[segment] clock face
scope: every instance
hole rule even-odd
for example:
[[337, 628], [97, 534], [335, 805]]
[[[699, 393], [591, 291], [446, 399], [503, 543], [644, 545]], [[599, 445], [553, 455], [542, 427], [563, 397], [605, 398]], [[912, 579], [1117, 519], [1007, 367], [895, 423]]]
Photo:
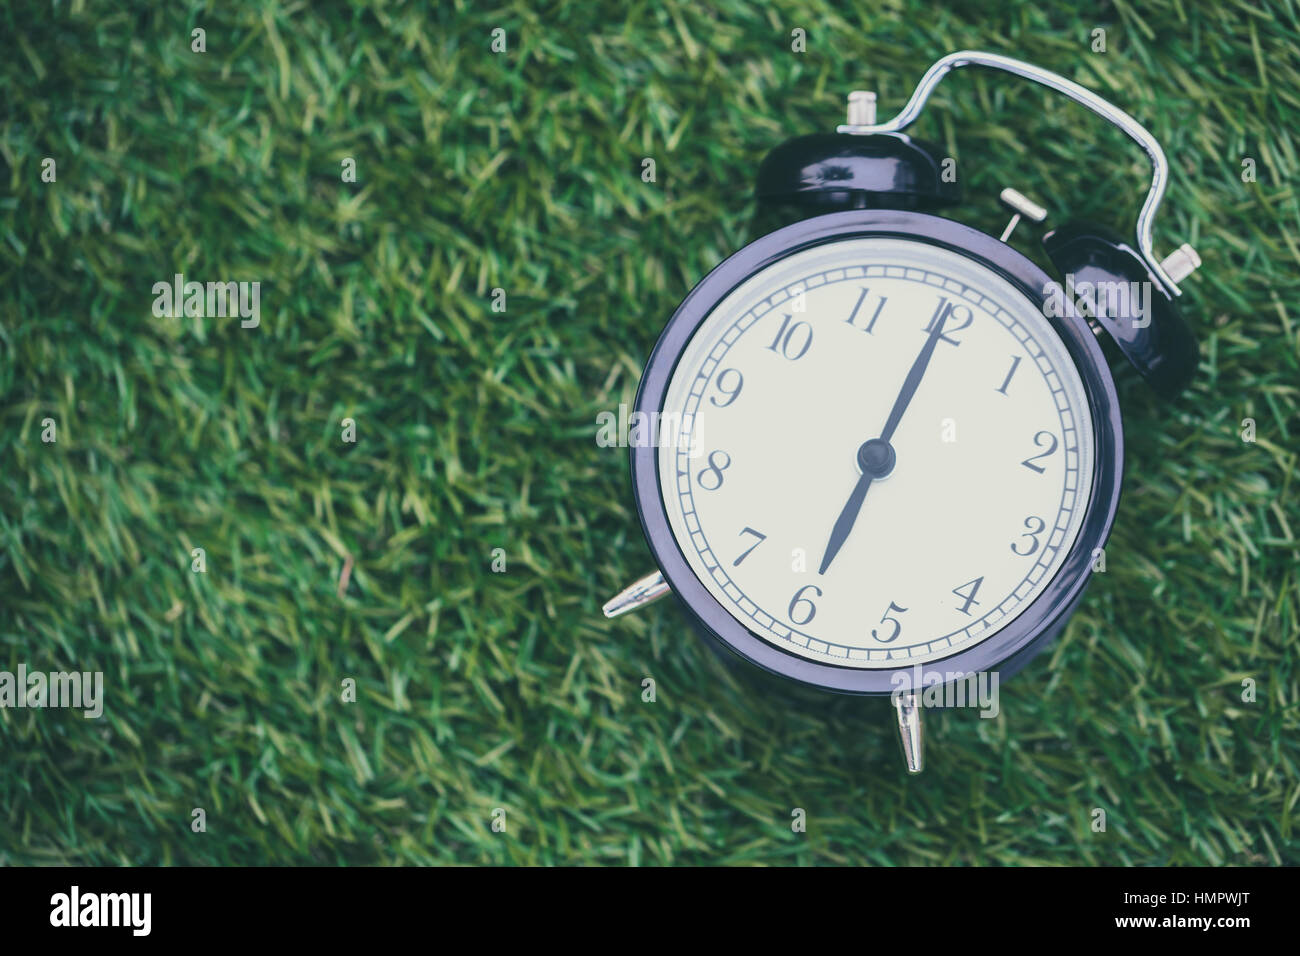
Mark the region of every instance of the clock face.
[[928, 243], [892, 237], [843, 239], [814, 246], [773, 263], [738, 286], [700, 323], [674, 367], [662, 406], [657, 464], [669, 526], [693, 573], [730, 615], [769, 644], [797, 658], [849, 668], [890, 670], [949, 657], [989, 639], [1025, 611], [1052, 581], [1078, 537], [1093, 488], [1094, 430], [1084, 385], [1066, 347], [1034, 303], [1003, 278], [974, 260]]

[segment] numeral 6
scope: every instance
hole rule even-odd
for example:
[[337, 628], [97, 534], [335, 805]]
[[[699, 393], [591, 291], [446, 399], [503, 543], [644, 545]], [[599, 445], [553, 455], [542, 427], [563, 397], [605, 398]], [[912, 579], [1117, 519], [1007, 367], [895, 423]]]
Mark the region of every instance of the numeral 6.
[[[822, 590], [815, 585], [806, 585], [796, 592], [788, 608], [788, 614], [791, 621], [798, 626], [806, 625], [815, 617], [816, 607], [811, 599], [802, 596], [809, 590], [814, 591], [817, 597], [822, 596]], [[806, 616], [799, 616], [796, 612], [796, 608], [801, 605], [807, 605], [807, 611]]]

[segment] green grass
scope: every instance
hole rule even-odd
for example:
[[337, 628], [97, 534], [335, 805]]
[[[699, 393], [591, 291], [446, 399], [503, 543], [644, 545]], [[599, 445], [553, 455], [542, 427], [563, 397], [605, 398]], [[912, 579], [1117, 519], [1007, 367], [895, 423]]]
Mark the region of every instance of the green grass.
[[[0, 669], [103, 669], [108, 702], [98, 722], [67, 711], [0, 710], [0, 863], [1293, 864], [1300, 783], [1296, 446], [1300, 431], [1300, 216], [1297, 203], [1300, 15], [1295, 4], [1116, 3], [1081, 21], [1066, 3], [944, 4], [719, 3], [424, 4], [52, 4], [17, 0], [0, 16]], [[596, 414], [632, 400], [644, 360], [675, 305], [707, 270], [750, 238], [752, 177], [763, 153], [789, 135], [833, 128], [848, 89], [874, 86], [891, 116], [933, 58], [967, 46], [1009, 53], [1062, 71], [1147, 120], [1175, 167], [1156, 249], [1193, 242], [1206, 264], [1186, 286], [1185, 309], [1204, 345], [1201, 373], [1189, 396], [1170, 406], [1121, 375], [1129, 451], [1124, 498], [1101, 574], [1061, 640], [1004, 688], [1001, 717], [930, 713], [927, 773], [905, 777], [886, 701], [793, 695], [724, 671], [671, 605], [606, 623], [599, 603], [652, 566], [632, 509], [626, 453], [596, 446]], [[1145, 188], [1145, 157], [1099, 120], [1025, 84], [967, 70], [941, 86], [917, 132], [952, 151], [969, 200], [954, 216], [996, 234], [999, 188], [1012, 185], [1050, 207], [1052, 224], [1089, 216], [1128, 232]], [[153, 317], [151, 286], [179, 271], [193, 279], [262, 281], [262, 324]], [[507, 30], [508, 53], [489, 52], [493, 27]], [[790, 832], [794, 807], [808, 811], [808, 833]], [[791, 29], [807, 30], [807, 53], [790, 52]], [[343, 158], [356, 158], [358, 182], [340, 182]], [[206, 29], [207, 53], [190, 52], [193, 27]], [[1107, 28], [1107, 53], [1090, 51], [1095, 26]], [[58, 421], [57, 444], [40, 441], [44, 418]], [[45, 156], [57, 159], [57, 183], [40, 181]], [[641, 182], [642, 158], [656, 159], [657, 183]], [[356, 419], [357, 443], [341, 442], [342, 418]], [[190, 832], [194, 807], [206, 809], [207, 833]], [[657, 680], [657, 703], [640, 701], [645, 676]], [[1259, 181], [1242, 183], [1242, 158], [1255, 159]], [[346, 677], [357, 680], [357, 703], [339, 700]], [[206, 549], [207, 573], [190, 571], [195, 547]], [[1257, 421], [1258, 442], [1240, 440], [1245, 417]], [[1089, 828], [1096, 807], [1109, 814], [1105, 834]], [[506, 573], [491, 572], [493, 548], [506, 550]], [[490, 828], [495, 807], [507, 810], [506, 833]]]

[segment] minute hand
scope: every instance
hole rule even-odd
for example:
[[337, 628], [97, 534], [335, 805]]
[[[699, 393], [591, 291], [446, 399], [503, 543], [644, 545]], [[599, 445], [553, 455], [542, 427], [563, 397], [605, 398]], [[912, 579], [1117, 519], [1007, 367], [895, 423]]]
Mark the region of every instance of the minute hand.
[[889, 442], [920, 383], [942, 334], [944, 321], [947, 316], [947, 310], [943, 310], [935, 321], [926, 341], [909, 372], [896, 399], [880, 436], [881, 440]]

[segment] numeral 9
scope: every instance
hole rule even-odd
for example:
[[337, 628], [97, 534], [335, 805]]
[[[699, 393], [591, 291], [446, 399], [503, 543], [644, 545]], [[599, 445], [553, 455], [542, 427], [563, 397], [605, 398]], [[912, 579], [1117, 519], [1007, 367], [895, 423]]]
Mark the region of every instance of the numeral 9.
[[[713, 396], [709, 399], [713, 405], [720, 408], [727, 407], [733, 403], [740, 393], [743, 386], [743, 374], [736, 368], [727, 368], [718, 374], [714, 383], [719, 391], [727, 398], [720, 402], [717, 396]], [[728, 375], [734, 375], [734, 388], [729, 388], [726, 382]]]

